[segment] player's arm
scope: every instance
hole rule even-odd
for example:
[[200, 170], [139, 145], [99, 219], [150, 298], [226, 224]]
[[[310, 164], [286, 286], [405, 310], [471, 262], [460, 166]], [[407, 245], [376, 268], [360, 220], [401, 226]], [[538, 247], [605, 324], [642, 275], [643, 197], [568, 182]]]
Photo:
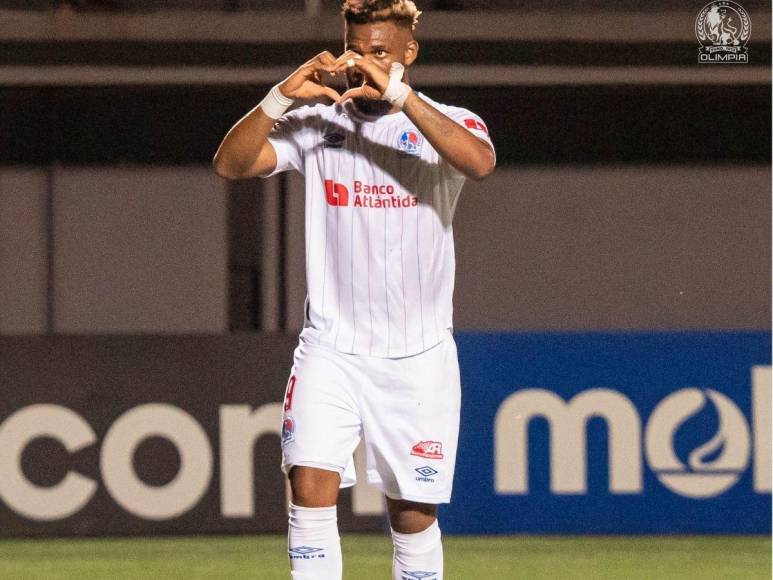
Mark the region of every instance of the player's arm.
[[467, 177], [476, 180], [482, 180], [492, 172], [496, 162], [494, 152], [490, 145], [420, 98], [402, 82], [402, 65], [397, 65], [401, 68], [389, 75], [367, 59], [350, 51], [339, 57], [338, 68], [354, 66], [373, 81], [378, 90], [366, 85], [352, 89], [343, 94], [342, 99], [361, 97], [376, 99], [384, 99], [398, 105], [435, 149], [443, 159]]
[[419, 97], [412, 90], [406, 99], [403, 110], [443, 159], [467, 177], [476, 180], [482, 180], [494, 171], [495, 163], [495, 157], [492, 148], [485, 142]]
[[291, 104], [298, 99], [312, 99], [326, 96], [336, 101], [341, 97], [336, 91], [322, 83], [322, 73], [335, 71], [336, 59], [330, 52], [323, 52], [305, 63], [284, 81], [273, 88], [267, 97], [233, 126], [222, 141], [213, 159], [214, 170], [219, 175], [228, 179], [242, 179], [251, 177], [268, 175], [276, 169], [277, 160], [276, 153], [268, 138], [273, 126]]

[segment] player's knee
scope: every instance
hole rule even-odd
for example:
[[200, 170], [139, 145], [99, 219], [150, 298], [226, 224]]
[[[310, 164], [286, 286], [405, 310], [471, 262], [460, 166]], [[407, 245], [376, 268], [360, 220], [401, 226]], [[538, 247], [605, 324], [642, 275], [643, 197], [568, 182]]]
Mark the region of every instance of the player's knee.
[[291, 469], [289, 476], [293, 503], [299, 506], [312, 508], [333, 506], [337, 504], [338, 491], [340, 483], [340, 475], [336, 472], [309, 467], [297, 466]]
[[387, 501], [391, 527], [395, 532], [406, 534], [412, 534], [422, 532], [429, 528], [436, 520], [437, 510], [437, 506], [433, 504], [429, 504], [389, 499]]

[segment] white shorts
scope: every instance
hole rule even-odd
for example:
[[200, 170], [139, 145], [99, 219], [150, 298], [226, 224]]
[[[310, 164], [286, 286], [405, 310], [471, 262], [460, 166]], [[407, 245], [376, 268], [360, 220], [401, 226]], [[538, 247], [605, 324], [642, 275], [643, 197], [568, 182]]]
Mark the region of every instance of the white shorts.
[[390, 498], [433, 504], [450, 502], [456, 457], [460, 411], [460, 380], [456, 345], [449, 331], [443, 341], [423, 353], [408, 357], [393, 359], [347, 354], [301, 340], [294, 354], [294, 364], [285, 397], [282, 436], [282, 469], [287, 474], [292, 466], [309, 466], [338, 472], [341, 476], [341, 487], [352, 486], [356, 480], [352, 455], [362, 437], [366, 448], [368, 481]]

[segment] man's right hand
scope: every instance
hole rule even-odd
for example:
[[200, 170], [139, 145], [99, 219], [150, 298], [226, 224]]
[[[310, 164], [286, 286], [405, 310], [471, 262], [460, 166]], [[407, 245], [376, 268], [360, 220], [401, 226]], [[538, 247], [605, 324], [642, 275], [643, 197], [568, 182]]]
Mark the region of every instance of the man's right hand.
[[311, 59], [304, 64], [279, 85], [280, 92], [285, 96], [292, 99], [314, 99], [325, 96], [337, 102], [341, 99], [340, 94], [333, 89], [324, 85], [321, 77], [325, 72], [335, 75], [337, 64], [337, 60], [329, 51], [325, 51]]
[[[275, 169], [277, 162], [276, 152], [267, 138], [276, 122], [276, 118], [268, 116], [259, 104], [235, 124], [224, 138], [213, 160], [215, 171], [221, 176], [228, 179], [240, 179], [269, 174]], [[324, 85], [322, 78], [325, 72], [334, 75], [340, 64], [341, 57], [337, 60], [331, 53], [326, 51], [309, 60], [280, 84], [277, 88], [288, 99], [315, 99], [325, 96], [337, 102], [342, 98], [337, 91]]]

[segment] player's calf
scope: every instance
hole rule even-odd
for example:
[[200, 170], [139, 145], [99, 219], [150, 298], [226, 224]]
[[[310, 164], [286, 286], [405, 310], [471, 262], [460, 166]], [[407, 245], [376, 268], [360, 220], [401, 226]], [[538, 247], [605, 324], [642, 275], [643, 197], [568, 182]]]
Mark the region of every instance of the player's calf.
[[289, 472], [293, 499], [289, 507], [288, 555], [290, 560], [292, 579], [297, 580], [340, 580], [342, 576], [342, 561], [340, 541], [337, 525], [337, 513], [336, 502], [340, 477], [337, 473], [308, 467], [295, 467]]
[[394, 547], [393, 568], [393, 580], [443, 580], [443, 554], [440, 531], [436, 518], [436, 505], [388, 499], [388, 506]]
[[436, 520], [429, 527], [419, 533], [405, 534], [392, 530], [392, 535], [394, 547], [393, 568], [393, 580], [443, 580], [443, 553], [440, 530]]

